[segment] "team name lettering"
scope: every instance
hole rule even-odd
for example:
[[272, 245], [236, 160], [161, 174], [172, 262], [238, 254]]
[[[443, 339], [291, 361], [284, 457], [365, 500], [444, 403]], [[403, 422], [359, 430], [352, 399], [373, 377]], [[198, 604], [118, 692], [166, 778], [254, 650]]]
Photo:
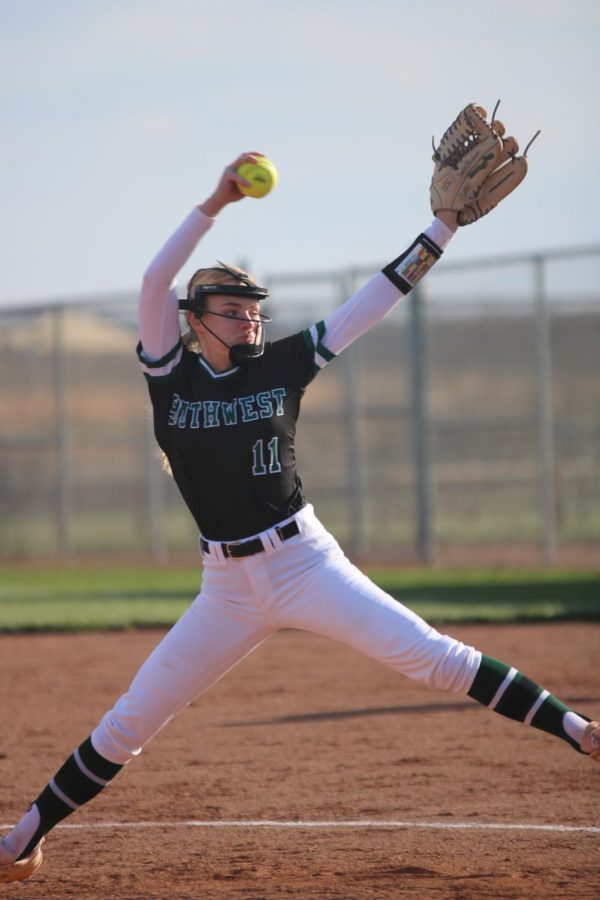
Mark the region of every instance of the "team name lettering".
[[169, 412], [168, 425], [182, 429], [216, 428], [223, 425], [228, 426], [284, 415], [285, 388], [275, 388], [268, 391], [237, 398], [230, 403], [216, 400], [210, 400], [191, 402], [182, 398], [177, 393], [173, 394]]

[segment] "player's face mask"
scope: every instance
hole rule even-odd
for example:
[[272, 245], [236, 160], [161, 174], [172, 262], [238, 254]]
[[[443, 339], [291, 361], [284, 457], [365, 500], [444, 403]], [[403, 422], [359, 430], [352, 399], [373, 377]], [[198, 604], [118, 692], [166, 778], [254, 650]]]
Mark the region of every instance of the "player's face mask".
[[[206, 298], [212, 296], [232, 296], [244, 299], [261, 301], [268, 296], [268, 290], [252, 283], [249, 276], [231, 269], [223, 263], [219, 263], [220, 267], [229, 272], [239, 283], [233, 284], [203, 283], [195, 285], [186, 299], [179, 301], [179, 309], [193, 311], [197, 319], [202, 318], [204, 328], [221, 343], [228, 348], [231, 362], [235, 365], [245, 365], [263, 356], [265, 341], [265, 332], [264, 325], [272, 321], [271, 317], [261, 313], [250, 319], [246, 316], [238, 316], [230, 312], [224, 313], [206, 309]], [[206, 324], [207, 315], [212, 315], [251, 323], [256, 325], [253, 342], [241, 343], [229, 345]]]

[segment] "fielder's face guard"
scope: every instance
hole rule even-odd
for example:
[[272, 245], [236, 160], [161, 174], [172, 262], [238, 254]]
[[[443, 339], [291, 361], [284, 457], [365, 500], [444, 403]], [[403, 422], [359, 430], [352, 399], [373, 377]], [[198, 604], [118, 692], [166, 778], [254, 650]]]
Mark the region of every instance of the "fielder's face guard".
[[236, 271], [224, 264], [219, 262], [219, 266], [239, 282], [235, 284], [202, 283], [195, 286], [187, 298], [179, 300], [179, 309], [193, 311], [197, 319], [207, 315], [215, 315], [220, 317], [253, 323], [259, 326], [256, 330], [254, 342], [237, 344], [229, 346], [204, 323], [204, 327], [215, 337], [228, 348], [231, 361], [236, 365], [246, 364], [261, 357], [264, 351], [265, 340], [264, 325], [272, 321], [271, 317], [261, 313], [250, 319], [245, 316], [241, 316], [230, 313], [221, 313], [206, 309], [205, 298], [212, 296], [230, 296], [239, 297], [245, 300], [255, 300], [260, 302], [268, 296], [268, 289], [252, 283], [248, 275]]

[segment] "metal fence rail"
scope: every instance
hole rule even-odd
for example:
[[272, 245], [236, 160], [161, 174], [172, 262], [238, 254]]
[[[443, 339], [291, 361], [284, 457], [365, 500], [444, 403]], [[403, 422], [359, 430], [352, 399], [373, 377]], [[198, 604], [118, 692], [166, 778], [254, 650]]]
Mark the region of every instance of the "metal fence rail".
[[[313, 382], [304, 401], [297, 451], [304, 484], [323, 521], [333, 529], [349, 553], [361, 559], [431, 563], [447, 560], [498, 562], [524, 556], [550, 565], [573, 558], [600, 559], [600, 246], [440, 265], [385, 321], [349, 348]], [[57, 299], [0, 310], [0, 391], [2, 418], [0, 441], [0, 561], [132, 557], [147, 557], [159, 562], [196, 552], [194, 526], [170, 479], [162, 472], [152, 437], [145, 386], [134, 357], [136, 295], [127, 293], [69, 301]], [[264, 275], [277, 299], [274, 337], [311, 324], [344, 300], [377, 266], [333, 272]]]

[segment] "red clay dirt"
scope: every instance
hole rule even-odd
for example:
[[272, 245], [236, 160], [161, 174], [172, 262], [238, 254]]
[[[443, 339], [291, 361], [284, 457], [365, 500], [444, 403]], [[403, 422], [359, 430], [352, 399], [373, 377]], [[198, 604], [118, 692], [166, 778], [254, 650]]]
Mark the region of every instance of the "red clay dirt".
[[[524, 825], [600, 827], [600, 767], [555, 739], [484, 710], [466, 697], [430, 692], [344, 646], [314, 635], [288, 631], [274, 636], [168, 726], [101, 796], [64, 823], [84, 828], [57, 828], [48, 838], [43, 867], [32, 880], [0, 888], [0, 897], [173, 900], [181, 898], [390, 898], [598, 898], [600, 894], [600, 831], [527, 830]], [[0, 673], [2, 678], [1, 825], [12, 824], [121, 692], [163, 632], [143, 631], [100, 634], [0, 636]], [[450, 633], [517, 667], [581, 711], [600, 717], [599, 625], [571, 623], [510, 626], [451, 626]], [[196, 827], [176, 824], [192, 820], [222, 822], [257, 820], [403, 822], [405, 827], [358, 825], [338, 827]], [[416, 823], [474, 826], [440, 829], [417, 827]], [[490, 823], [518, 826], [503, 831], [481, 827]], [[100, 823], [130, 823], [127, 827], [98, 827]]]

